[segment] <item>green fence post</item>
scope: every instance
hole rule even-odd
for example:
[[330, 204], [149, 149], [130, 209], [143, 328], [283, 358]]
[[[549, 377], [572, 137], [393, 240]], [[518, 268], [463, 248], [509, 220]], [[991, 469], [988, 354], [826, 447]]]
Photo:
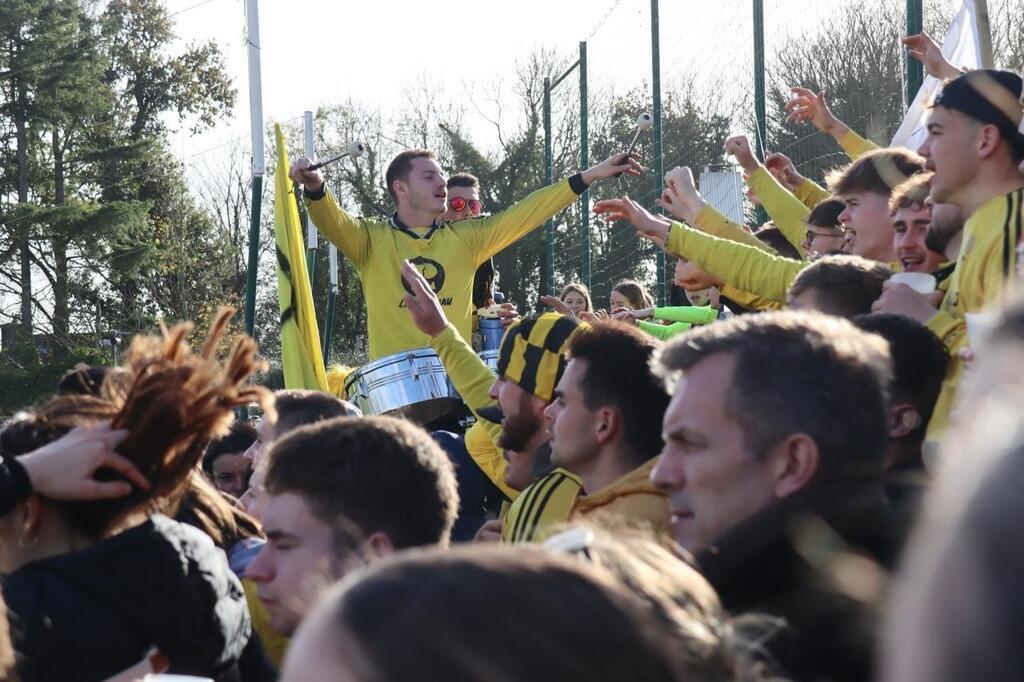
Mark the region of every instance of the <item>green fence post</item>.
[[[906, 103], [908, 107], [915, 97], [923, 82], [923, 66], [921, 62], [911, 56], [908, 51], [904, 51], [904, 57], [906, 65]], [[907, 35], [915, 35], [923, 31], [923, 0], [906, 0], [906, 15]]]
[[[545, 142], [545, 185], [550, 186], [553, 182], [553, 150], [551, 114], [551, 83], [550, 78], [545, 78], [544, 83], [543, 110], [543, 119]], [[554, 219], [549, 219], [545, 226], [544, 269], [544, 282], [545, 294], [554, 295]]]
[[767, 132], [765, 74], [764, 6], [763, 0], [753, 0], [754, 61], [755, 116], [757, 129], [755, 151], [760, 160], [764, 161]]
[[[662, 110], [661, 89], [659, 5], [658, 0], [651, 0], [652, 62], [653, 118], [654, 118], [653, 135], [654, 158], [653, 189], [654, 196], [659, 196], [664, 177], [662, 135]], [[657, 301], [660, 306], [664, 306], [666, 302], [666, 268], [664, 250], [658, 249], [656, 257], [657, 279]]]
[[[580, 169], [585, 171], [589, 166], [588, 96], [587, 67], [587, 41], [581, 41], [579, 45], [580, 118]], [[589, 190], [585, 190], [580, 196], [581, 218], [581, 274], [583, 282], [588, 289], [591, 287], [591, 239]]]
[[259, 247], [263, 176], [262, 174], [252, 176], [251, 218], [250, 225], [247, 270], [245, 320], [246, 333], [250, 336], [254, 336], [256, 295]]

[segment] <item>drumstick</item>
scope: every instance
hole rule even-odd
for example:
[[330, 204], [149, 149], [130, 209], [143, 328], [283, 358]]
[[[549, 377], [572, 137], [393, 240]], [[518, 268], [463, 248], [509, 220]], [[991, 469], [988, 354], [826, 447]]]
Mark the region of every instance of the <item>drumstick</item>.
[[[637, 117], [636, 128], [632, 139], [627, 149], [625, 157], [627, 161], [634, 151], [642, 132], [650, 129], [653, 125], [654, 121], [651, 114], [644, 112]], [[620, 191], [624, 190], [624, 183], [622, 177], [622, 172], [618, 172], [616, 176], [618, 183], [618, 187]]]
[[358, 158], [364, 155], [367, 150], [365, 143], [357, 141], [349, 144], [347, 150], [341, 154], [326, 160], [321, 161], [306, 168], [305, 171], [314, 171], [324, 166], [340, 160], [345, 157], [350, 156], [354, 158]]

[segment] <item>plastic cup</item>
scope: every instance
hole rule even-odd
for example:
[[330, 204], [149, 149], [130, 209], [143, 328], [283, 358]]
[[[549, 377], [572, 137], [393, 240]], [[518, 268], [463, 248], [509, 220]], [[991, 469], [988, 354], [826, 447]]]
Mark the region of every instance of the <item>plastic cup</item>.
[[936, 278], [932, 275], [927, 273], [911, 272], [900, 272], [892, 275], [889, 279], [890, 282], [904, 284], [919, 293], [925, 295], [933, 293], [936, 289], [937, 283]]
[[985, 344], [997, 325], [1000, 318], [999, 313], [985, 312], [980, 313], [969, 313], [965, 314], [965, 318], [970, 347], [976, 349]]

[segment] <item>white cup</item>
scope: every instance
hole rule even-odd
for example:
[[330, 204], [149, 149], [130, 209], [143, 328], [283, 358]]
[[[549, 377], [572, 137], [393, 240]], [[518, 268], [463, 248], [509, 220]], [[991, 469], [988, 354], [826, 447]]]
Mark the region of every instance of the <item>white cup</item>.
[[890, 276], [889, 281], [895, 283], [904, 284], [919, 293], [925, 295], [933, 293], [936, 289], [937, 283], [936, 278], [932, 275], [927, 273], [911, 272], [898, 272]]
[[976, 349], [985, 344], [998, 324], [1000, 317], [1000, 313], [990, 312], [980, 312], [978, 313], [966, 313], [965, 316], [969, 344], [972, 349]]

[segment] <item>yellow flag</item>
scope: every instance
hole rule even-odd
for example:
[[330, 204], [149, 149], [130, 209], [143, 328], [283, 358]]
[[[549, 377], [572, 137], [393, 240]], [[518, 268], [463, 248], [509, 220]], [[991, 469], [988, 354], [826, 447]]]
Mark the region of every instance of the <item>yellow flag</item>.
[[328, 387], [322, 354], [311, 288], [306, 266], [305, 249], [293, 185], [288, 176], [289, 165], [282, 132], [279, 125], [275, 124], [277, 163], [275, 174], [275, 235], [279, 294], [281, 351], [285, 388], [327, 391]]

